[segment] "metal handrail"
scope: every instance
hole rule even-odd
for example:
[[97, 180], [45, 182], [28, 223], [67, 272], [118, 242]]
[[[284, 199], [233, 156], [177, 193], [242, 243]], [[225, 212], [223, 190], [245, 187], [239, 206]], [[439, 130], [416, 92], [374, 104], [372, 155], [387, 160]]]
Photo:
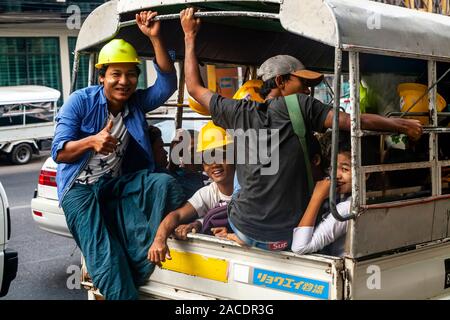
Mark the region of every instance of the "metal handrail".
[[330, 209], [331, 213], [336, 220], [343, 222], [354, 218], [355, 217], [354, 213], [344, 217], [337, 211], [336, 202], [336, 193], [335, 191], [337, 187], [337, 155], [338, 151], [339, 131], [339, 121], [340, 99], [341, 80], [342, 64], [342, 53], [341, 49], [337, 48], [335, 50], [335, 68], [334, 91], [335, 94], [334, 105], [332, 132], [331, 160], [331, 184], [329, 197], [329, 201]]
[[[360, 136], [360, 137], [365, 136], [369, 136], [388, 135], [395, 135], [400, 133], [382, 131], [362, 130], [361, 129]], [[450, 132], [450, 128], [448, 127], [422, 127], [423, 131], [424, 134], [431, 133], [448, 133]]]
[[[171, 115], [163, 116], [157, 115], [159, 116], [146, 115], [146, 119], [157, 120], [174, 120], [175, 122], [175, 116], [169, 116]], [[188, 117], [184, 116], [183, 115], [182, 120], [211, 120], [211, 117]]]
[[[429, 112], [407, 112], [406, 116], [429, 116]], [[395, 117], [400, 116], [405, 112], [389, 112], [385, 115], [388, 117], [392, 117], [391, 116]], [[450, 112], [437, 112], [437, 116], [450, 116]]]
[[[261, 18], [268, 19], [279, 20], [280, 18], [279, 14], [259, 12], [235, 11], [211, 11], [209, 12], [195, 12], [194, 15], [195, 18], [216, 17], [244, 17]], [[158, 15], [152, 20], [155, 21], [173, 20], [181, 18], [179, 13], [178, 13], [176, 14]], [[127, 27], [136, 24], [136, 20], [130, 20], [119, 23], [119, 28]]]
[[431, 168], [432, 164], [428, 161], [424, 161], [420, 162], [399, 163], [389, 164], [373, 165], [365, 166], [361, 166], [360, 170], [362, 174], [389, 171], [397, 171], [415, 169]]
[[74, 54], [74, 60], [72, 70], [72, 80], [70, 90], [70, 94], [74, 92], [75, 91], [78, 74], [80, 58], [80, 54], [77, 50]]

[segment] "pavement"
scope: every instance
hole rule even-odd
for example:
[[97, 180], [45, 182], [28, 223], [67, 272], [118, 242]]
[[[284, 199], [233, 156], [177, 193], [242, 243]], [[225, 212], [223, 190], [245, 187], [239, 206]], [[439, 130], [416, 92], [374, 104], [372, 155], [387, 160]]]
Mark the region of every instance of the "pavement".
[[5, 189], [8, 199], [11, 212], [12, 232], [8, 247], [18, 252], [19, 262], [17, 277], [12, 283], [8, 294], [0, 300], [87, 300], [87, 292], [78, 286], [76, 279], [78, 274], [74, 270], [79, 270], [81, 258], [81, 254], [73, 239], [55, 235], [39, 229], [32, 218], [30, 204], [34, 191], [37, 186], [38, 177], [41, 167], [49, 155], [49, 152], [42, 152], [40, 156], [35, 156], [30, 163], [23, 165], [13, 165], [8, 163], [5, 158], [0, 158], [0, 181]]

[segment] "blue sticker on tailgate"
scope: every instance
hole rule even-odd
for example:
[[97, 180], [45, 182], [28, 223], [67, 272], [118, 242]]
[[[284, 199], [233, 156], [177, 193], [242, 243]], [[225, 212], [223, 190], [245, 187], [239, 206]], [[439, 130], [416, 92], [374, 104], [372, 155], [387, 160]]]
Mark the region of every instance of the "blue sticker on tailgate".
[[304, 295], [320, 299], [329, 299], [329, 283], [302, 277], [299, 277], [282, 273], [274, 272], [262, 269], [254, 268], [253, 273], [253, 284], [256, 285], [278, 290]]

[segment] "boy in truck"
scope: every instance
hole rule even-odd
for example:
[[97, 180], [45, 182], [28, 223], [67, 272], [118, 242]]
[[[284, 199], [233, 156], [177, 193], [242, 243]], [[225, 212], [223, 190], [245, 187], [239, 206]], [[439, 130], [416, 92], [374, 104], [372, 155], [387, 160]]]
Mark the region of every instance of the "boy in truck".
[[197, 191], [183, 206], [169, 213], [163, 220], [159, 226], [154, 240], [148, 252], [148, 259], [153, 263], [161, 267], [166, 258], [170, 260], [170, 251], [167, 245], [167, 239], [175, 230], [175, 236], [179, 239], [186, 240], [188, 232], [199, 232], [202, 227], [202, 221], [195, 218], [202, 218], [212, 209], [221, 205], [227, 205], [231, 199], [233, 188], [234, 165], [226, 163], [224, 148], [227, 144], [232, 143], [232, 139], [228, 137], [223, 129], [215, 126], [211, 121], [204, 126], [200, 132], [197, 151], [201, 152], [205, 155], [206, 152], [215, 153], [215, 158], [220, 154], [223, 156], [221, 161], [215, 161], [209, 164], [204, 156], [203, 164], [204, 170], [213, 182]]
[[[208, 178], [200, 171], [194, 169], [198, 169], [193, 165], [180, 167], [178, 166], [169, 164], [168, 157], [167, 159], [168, 153], [164, 148], [164, 143], [162, 139], [162, 131], [157, 127], [150, 124], [148, 130], [152, 151], [155, 161], [156, 171], [168, 174], [175, 178], [183, 189], [185, 196], [185, 200], [186, 200], [192, 197], [196, 191], [205, 186], [205, 182]], [[192, 153], [196, 150], [190, 147], [190, 152]], [[194, 141], [193, 137], [191, 141]]]
[[[293, 241], [290, 249], [295, 253], [300, 254], [310, 253], [319, 251], [327, 247], [327, 253], [334, 256], [342, 256], [344, 252], [345, 237], [348, 221], [341, 222], [335, 219], [330, 212], [316, 227], [317, 216], [324, 201], [328, 198], [330, 191], [330, 180], [328, 177], [322, 180], [317, 181], [312, 196], [305, 212], [297, 227], [293, 230]], [[340, 143], [339, 147], [337, 163], [337, 179], [338, 187], [337, 191], [344, 200], [337, 204], [337, 209], [341, 216], [346, 216], [350, 212], [352, 184], [351, 169], [351, 152], [349, 143], [346, 141]]]

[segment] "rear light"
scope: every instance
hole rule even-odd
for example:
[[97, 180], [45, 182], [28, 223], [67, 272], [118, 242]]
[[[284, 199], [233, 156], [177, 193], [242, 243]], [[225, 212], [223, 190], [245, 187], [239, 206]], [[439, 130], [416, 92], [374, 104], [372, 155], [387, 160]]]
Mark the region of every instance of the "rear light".
[[42, 217], [43, 216], [42, 212], [41, 212], [34, 210], [33, 209], [33, 214], [37, 216]]
[[39, 182], [37, 182], [41, 185], [56, 187], [57, 186], [56, 181], [56, 173], [55, 171], [51, 171], [41, 170], [40, 173], [39, 178]]

